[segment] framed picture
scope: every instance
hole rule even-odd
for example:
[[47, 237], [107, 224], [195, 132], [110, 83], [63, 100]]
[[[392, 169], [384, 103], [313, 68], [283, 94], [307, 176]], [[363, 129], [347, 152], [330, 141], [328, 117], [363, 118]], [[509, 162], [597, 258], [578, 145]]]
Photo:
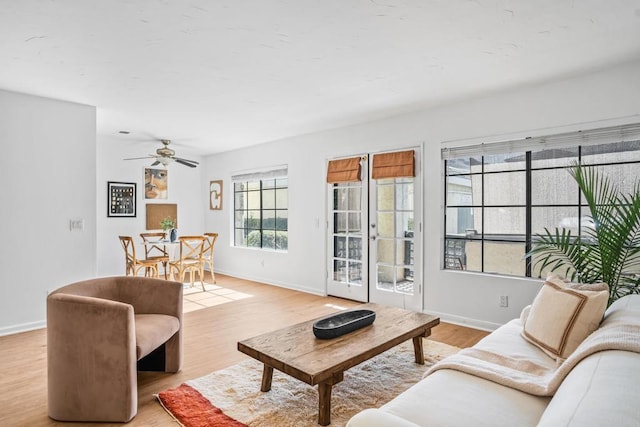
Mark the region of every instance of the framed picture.
[[114, 182], [109, 181], [107, 190], [108, 198], [108, 202], [107, 217], [136, 217], [136, 183]]
[[167, 199], [168, 189], [168, 170], [163, 168], [144, 168], [145, 188], [145, 199]]
[[178, 225], [177, 204], [149, 203], [146, 206], [146, 230], [157, 230], [161, 229], [161, 221], [168, 217], [174, 220], [175, 224], [174, 225], [177, 229]]
[[210, 210], [222, 210], [223, 202], [223, 180], [215, 180], [210, 182]]

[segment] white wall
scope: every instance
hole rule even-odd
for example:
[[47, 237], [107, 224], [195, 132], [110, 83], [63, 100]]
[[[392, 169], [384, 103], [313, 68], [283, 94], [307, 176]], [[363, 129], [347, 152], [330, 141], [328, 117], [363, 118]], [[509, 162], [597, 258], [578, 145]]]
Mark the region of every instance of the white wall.
[[[96, 171], [97, 179], [97, 276], [125, 275], [125, 261], [124, 252], [118, 239], [118, 235], [131, 235], [138, 244], [141, 240], [139, 234], [146, 230], [146, 203], [176, 203], [178, 210], [178, 235], [199, 234], [204, 233], [204, 209], [208, 207], [208, 192], [205, 198], [204, 180], [201, 167], [191, 168], [178, 164], [169, 164], [168, 169], [168, 192], [167, 199], [144, 200], [144, 168], [150, 166], [154, 159], [124, 161], [125, 158], [146, 156], [160, 146], [160, 143], [130, 143], [137, 138], [133, 134], [130, 138], [99, 136], [97, 140], [97, 156], [98, 162]], [[135, 218], [121, 217], [107, 217], [107, 181], [135, 182], [137, 187], [137, 213]], [[201, 157], [188, 154], [187, 158], [200, 161]], [[143, 251], [141, 246], [137, 245], [137, 251]], [[179, 147], [172, 147], [181, 154]]]
[[[95, 211], [96, 111], [93, 107], [0, 90], [0, 145], [2, 152], [0, 156], [0, 218], [2, 241], [0, 248], [0, 335], [44, 326], [47, 292], [67, 283], [94, 276], [96, 267]], [[84, 231], [69, 231], [69, 219], [84, 219]]]
[[[443, 184], [440, 154], [441, 142], [486, 137], [486, 141], [545, 134], [640, 120], [640, 61], [566, 80], [513, 90], [470, 101], [347, 128], [296, 137], [209, 157], [206, 162], [205, 181], [222, 178], [225, 182], [224, 211], [206, 211], [205, 228], [221, 233], [216, 248], [216, 270], [229, 274], [320, 294], [325, 293], [326, 263], [326, 203], [325, 164], [329, 158], [419, 145], [423, 147], [424, 213], [424, 310], [439, 315], [444, 319], [487, 329], [492, 329], [518, 315], [522, 307], [531, 302], [540, 286], [540, 281], [441, 270]], [[280, 253], [231, 247], [232, 238], [231, 227], [232, 193], [230, 178], [234, 173], [284, 163], [289, 164], [289, 253]], [[498, 308], [499, 295], [509, 295], [509, 308]]]

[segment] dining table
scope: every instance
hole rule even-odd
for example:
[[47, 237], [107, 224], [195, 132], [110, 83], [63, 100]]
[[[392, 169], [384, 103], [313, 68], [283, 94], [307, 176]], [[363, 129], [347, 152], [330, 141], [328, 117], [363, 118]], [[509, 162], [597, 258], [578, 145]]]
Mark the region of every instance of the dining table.
[[[179, 260], [180, 256], [180, 240], [176, 240], [172, 241], [169, 239], [159, 239], [155, 240], [148, 240], [142, 242], [143, 246], [157, 246], [162, 248], [169, 258], [169, 263]], [[169, 279], [173, 280], [173, 273], [168, 263], [165, 267], [169, 269], [166, 273], [168, 274], [164, 277], [169, 277]], [[159, 270], [159, 276], [161, 272], [164, 276], [164, 270]]]

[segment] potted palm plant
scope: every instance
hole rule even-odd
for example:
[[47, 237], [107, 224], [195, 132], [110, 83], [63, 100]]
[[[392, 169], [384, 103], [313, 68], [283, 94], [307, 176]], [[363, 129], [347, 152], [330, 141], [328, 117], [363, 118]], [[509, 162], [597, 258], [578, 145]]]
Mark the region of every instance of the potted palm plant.
[[573, 236], [566, 228], [545, 229], [544, 234], [537, 234], [531, 250], [525, 256], [534, 260], [532, 265], [542, 271], [558, 272], [571, 280], [585, 283], [606, 282], [609, 286], [609, 305], [617, 299], [627, 294], [640, 293], [640, 181], [636, 181], [631, 194], [622, 194], [614, 183], [594, 167], [587, 167], [574, 164], [568, 171], [577, 183], [590, 211], [590, 226], [586, 227], [582, 235]]
[[173, 218], [166, 216], [168, 217], [166, 217], [160, 221], [160, 225], [163, 230], [169, 237], [171, 242], [175, 241], [177, 236], [177, 231], [175, 228], [176, 222]]

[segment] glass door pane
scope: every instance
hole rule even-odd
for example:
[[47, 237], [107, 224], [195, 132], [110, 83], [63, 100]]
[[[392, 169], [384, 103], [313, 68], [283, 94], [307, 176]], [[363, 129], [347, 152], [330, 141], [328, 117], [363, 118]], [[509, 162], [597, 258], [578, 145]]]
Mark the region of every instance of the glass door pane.
[[419, 178], [396, 178], [371, 180], [370, 192], [373, 202], [370, 207], [370, 258], [372, 262], [370, 268], [370, 302], [402, 307], [419, 311], [422, 309], [422, 299], [420, 278], [416, 276], [417, 268], [416, 263], [420, 258], [416, 251], [421, 233], [416, 227], [415, 219], [420, 217], [416, 209], [420, 204], [420, 191]]
[[[364, 302], [368, 301], [367, 276], [367, 247], [362, 244], [368, 239], [366, 225], [368, 212], [365, 207], [367, 206], [367, 191], [363, 191], [367, 184], [366, 174], [362, 174], [364, 181], [358, 182], [331, 184], [329, 195], [329, 259], [328, 294]], [[363, 170], [367, 171], [366, 160], [363, 158]]]

